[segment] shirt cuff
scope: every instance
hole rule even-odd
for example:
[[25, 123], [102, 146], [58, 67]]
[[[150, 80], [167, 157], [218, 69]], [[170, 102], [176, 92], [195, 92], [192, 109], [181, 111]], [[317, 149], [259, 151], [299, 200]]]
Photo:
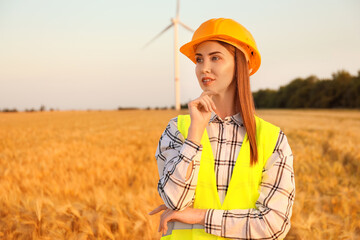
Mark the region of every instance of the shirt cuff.
[[185, 142], [183, 143], [187, 144], [192, 147], [199, 151], [200, 149], [200, 152], [203, 148], [202, 144], [199, 145], [192, 141], [188, 139], [185, 139]]
[[184, 143], [180, 151], [180, 155], [181, 153], [184, 157], [184, 160], [189, 163], [191, 162], [196, 154], [203, 149], [202, 145], [198, 145], [195, 143], [187, 139], [185, 139]]
[[208, 209], [205, 215], [205, 222], [204, 226], [205, 228], [205, 232], [211, 234], [219, 236], [223, 236], [221, 235], [222, 231], [222, 226], [223, 214], [225, 210], [215, 209]]

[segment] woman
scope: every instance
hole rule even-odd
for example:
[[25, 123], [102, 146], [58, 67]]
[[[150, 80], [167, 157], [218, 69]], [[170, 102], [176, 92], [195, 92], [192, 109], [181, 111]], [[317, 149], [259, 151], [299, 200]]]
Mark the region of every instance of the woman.
[[159, 206], [148, 214], [154, 214], [163, 210], [158, 230], [163, 232], [162, 239], [215, 239], [219, 237], [245, 239], [284, 239], [290, 228], [290, 220], [295, 193], [295, 185], [293, 169], [293, 155], [284, 133], [277, 127], [256, 116], [250, 87], [249, 76], [255, 73], [260, 65], [260, 56], [253, 37], [242, 25], [231, 19], [218, 18], [206, 21], [195, 31], [192, 41], [181, 47], [180, 51], [192, 60], [196, 65], [196, 75], [203, 92], [201, 96], [189, 103], [189, 115], [180, 115], [171, 120], [162, 135], [155, 155], [158, 162], [160, 179], [158, 185], [158, 191], [165, 204]]

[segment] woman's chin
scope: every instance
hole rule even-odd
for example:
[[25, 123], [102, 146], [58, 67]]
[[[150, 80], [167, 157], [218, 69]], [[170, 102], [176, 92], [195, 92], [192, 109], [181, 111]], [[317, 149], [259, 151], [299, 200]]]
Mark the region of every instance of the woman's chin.
[[215, 88], [213, 86], [209, 85], [201, 85], [200, 87], [204, 90], [210, 90], [215, 91]]

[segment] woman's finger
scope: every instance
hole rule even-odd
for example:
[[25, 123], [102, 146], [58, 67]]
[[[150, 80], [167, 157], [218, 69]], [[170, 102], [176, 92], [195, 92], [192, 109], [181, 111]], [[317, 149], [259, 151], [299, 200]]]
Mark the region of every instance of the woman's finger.
[[159, 212], [163, 210], [166, 210], [167, 208], [165, 204], [163, 204], [159, 206], [147, 214], [152, 215]]
[[202, 98], [201, 97], [200, 102], [205, 110], [205, 111], [209, 111], [208, 106], [208, 105], [204, 99]]
[[207, 106], [208, 111], [212, 111], [211, 105], [209, 101], [205, 95], [203, 98], [202, 98], [205, 103], [206, 103], [206, 108]]
[[168, 221], [172, 218], [172, 215], [174, 215], [174, 211], [171, 210], [167, 212], [165, 214], [165, 211], [161, 219], [161, 229], [163, 230], [163, 234], [166, 234], [167, 230], [167, 225]]
[[208, 103], [209, 109], [211, 109], [212, 112], [216, 112], [215, 111], [214, 105], [216, 104], [213, 104], [213, 102], [209, 96], [208, 95], [204, 97], [207, 103]]
[[216, 106], [212, 98], [213, 98], [214, 94], [211, 94], [204, 96], [208, 100], [213, 112], [217, 113], [216, 110]]
[[215, 113], [216, 107], [216, 106], [214, 102], [215, 101], [213, 101], [211, 96], [208, 96], [208, 98], [212, 107]]
[[209, 110], [205, 100], [202, 98], [201, 97], [200, 102], [201, 104], [204, 109], [204, 110], [208, 112]]
[[163, 229], [163, 225], [162, 223], [167, 215], [168, 215], [168, 213], [172, 211], [171, 209], [167, 209], [161, 214], [160, 219], [160, 221], [158, 231], [159, 232]]
[[159, 206], [154, 209], [150, 212], [147, 214], [152, 215], [166, 209], [166, 206], [163, 204]]
[[171, 209], [167, 209], [167, 210], [163, 212], [161, 216], [160, 221], [158, 232], [159, 232], [164, 229], [164, 222], [166, 219], [170, 211], [171, 214]]
[[210, 103], [214, 111], [215, 109], [216, 111], [216, 106], [213, 101], [212, 98], [213, 100], [213, 96], [217, 94], [216, 92], [209, 90], [206, 91], [202, 93], [204, 93], [204, 97], [205, 97], [210, 100]]

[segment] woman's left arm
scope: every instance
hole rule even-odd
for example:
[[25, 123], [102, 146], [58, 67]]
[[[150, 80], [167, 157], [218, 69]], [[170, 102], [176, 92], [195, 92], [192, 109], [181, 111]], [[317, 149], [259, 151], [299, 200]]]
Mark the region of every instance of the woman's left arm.
[[260, 239], [264, 238], [271, 239], [284, 239], [290, 228], [290, 221], [295, 194], [295, 184], [293, 166], [293, 155], [285, 134], [280, 130], [277, 143], [273, 153], [267, 162], [264, 168], [260, 188], [260, 195], [256, 203], [256, 209], [243, 209], [223, 210], [207, 209], [205, 216], [205, 232], [227, 238], [256, 239]]

